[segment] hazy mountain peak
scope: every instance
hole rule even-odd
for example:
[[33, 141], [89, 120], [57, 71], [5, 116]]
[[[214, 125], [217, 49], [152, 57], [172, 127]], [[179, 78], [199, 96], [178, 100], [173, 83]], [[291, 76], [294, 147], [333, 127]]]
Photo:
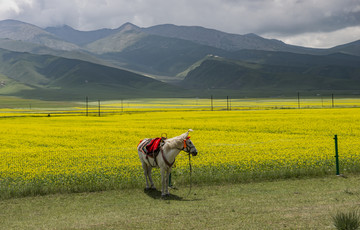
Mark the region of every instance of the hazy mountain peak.
[[14, 40], [21, 41], [38, 44], [48, 46], [48, 47], [60, 50], [74, 50], [79, 48], [76, 45], [66, 42], [56, 37], [50, 33], [34, 25], [14, 20], [5, 20], [0, 22], [0, 38], [6, 38]]
[[130, 30], [140, 30], [140, 27], [137, 26], [129, 22], [127, 22], [125, 23], [117, 29], [120, 30], [127, 31]]
[[3, 38], [8, 38], [14, 40], [30, 40], [41, 34], [48, 34], [40, 28], [34, 25], [15, 20], [3, 20], [5, 21], [0, 21], [0, 37]]

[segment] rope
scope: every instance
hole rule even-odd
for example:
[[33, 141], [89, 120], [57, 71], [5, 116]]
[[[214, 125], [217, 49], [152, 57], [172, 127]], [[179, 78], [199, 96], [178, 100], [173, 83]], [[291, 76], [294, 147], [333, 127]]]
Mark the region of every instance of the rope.
[[192, 170], [191, 159], [191, 155], [189, 152], [188, 156], [189, 154], [189, 165], [190, 173], [189, 178], [190, 184], [189, 191], [186, 197], [188, 197], [190, 195], [192, 188]]

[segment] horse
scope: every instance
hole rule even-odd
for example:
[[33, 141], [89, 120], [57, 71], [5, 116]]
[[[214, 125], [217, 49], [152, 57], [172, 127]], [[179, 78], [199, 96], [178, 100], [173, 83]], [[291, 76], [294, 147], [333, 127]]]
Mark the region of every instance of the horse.
[[168, 188], [169, 176], [176, 157], [180, 152], [180, 151], [184, 151], [191, 155], [196, 156], [198, 152], [195, 146], [190, 139], [189, 132], [194, 130], [189, 129], [187, 132], [175, 137], [167, 139], [163, 138], [159, 148], [160, 148], [159, 154], [152, 157], [149, 157], [144, 151], [144, 144], [148, 143], [149, 139], [145, 139], [140, 141], [137, 148], [139, 157], [143, 168], [146, 181], [146, 186], [145, 190], [156, 189], [151, 176], [151, 172], [153, 167], [160, 168], [162, 186], [161, 197], [165, 198], [170, 195]]

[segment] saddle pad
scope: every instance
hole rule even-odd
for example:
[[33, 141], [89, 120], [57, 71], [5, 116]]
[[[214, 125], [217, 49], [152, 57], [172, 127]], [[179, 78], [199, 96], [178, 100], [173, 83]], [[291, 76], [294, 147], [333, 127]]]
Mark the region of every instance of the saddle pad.
[[156, 138], [152, 139], [148, 138], [150, 139], [145, 139], [140, 141], [139, 146], [140, 144], [140, 150], [146, 155], [150, 157], [154, 157], [154, 153], [159, 150], [160, 146], [161, 138]]
[[152, 139], [148, 145], [146, 147], [148, 153], [152, 153], [159, 149], [161, 138], [156, 138]]

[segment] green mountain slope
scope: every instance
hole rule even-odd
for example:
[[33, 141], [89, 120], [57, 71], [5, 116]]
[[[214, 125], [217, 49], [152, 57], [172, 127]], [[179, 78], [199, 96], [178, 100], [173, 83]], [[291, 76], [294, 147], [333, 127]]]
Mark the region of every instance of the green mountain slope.
[[[123, 97], [158, 96], [169, 96], [180, 91], [177, 87], [168, 85], [150, 78], [127, 71], [78, 60], [62, 58], [48, 55], [35, 55], [27, 53], [21, 53], [8, 51], [0, 49], [0, 70], [5, 82], [0, 92], [4, 94], [25, 96], [30, 98], [63, 99], [76, 99], [84, 97], [86, 95], [101, 98], [106, 98], [110, 99]], [[9, 90], [7, 89], [11, 81], [20, 84], [22, 88]]]
[[[112, 63], [116, 63], [125, 68], [156, 75], [175, 76], [179, 73], [187, 69], [191, 65], [208, 54], [215, 53], [219, 55], [224, 55], [227, 51], [211, 47], [197, 44], [186, 40], [170, 38], [129, 31], [127, 36], [131, 37], [131, 40], [126, 39], [117, 45], [112, 48], [113, 52], [104, 52], [99, 57]], [[111, 44], [111, 41], [106, 41], [105, 44]], [[119, 49], [122, 44], [123, 46]]]
[[24, 90], [32, 90], [33, 88], [25, 84], [12, 79], [2, 74], [0, 74], [0, 95], [13, 95], [18, 93]]
[[82, 61], [87, 61], [99, 64], [104, 64], [104, 65], [108, 64], [104, 61], [85, 51], [79, 50], [73, 50], [69, 51], [65, 50], [59, 50], [48, 47], [44, 45], [37, 44], [18, 40], [15, 40], [0, 38], [0, 48], [12, 51], [19, 52], [26, 52], [34, 54], [42, 54], [40, 55], [46, 54], [54, 56], [62, 57], [66, 58], [84, 60]]
[[316, 55], [302, 54], [286, 52], [277, 52], [254, 50], [243, 50], [230, 53], [225, 56], [230, 59], [234, 59], [249, 62], [272, 65], [285, 66], [293, 67], [296, 66], [300, 67], [305, 66], [330, 65], [353, 66], [355, 67], [359, 65], [359, 56], [348, 55], [343, 53], [333, 53], [326, 55]]
[[[269, 62], [265, 57], [261, 62], [248, 62], [231, 60], [223, 58], [210, 56], [202, 61], [200, 65], [197, 62], [197, 67], [190, 70], [186, 77], [182, 82], [182, 85], [188, 88], [207, 89], [257, 90], [267, 91], [274, 90], [286, 91], [303, 90], [360, 90], [360, 58], [351, 58], [352, 62], [346, 62], [348, 55], [328, 55], [325, 60], [321, 59], [316, 61], [301, 59], [302, 61], [292, 63], [293, 65], [288, 64], [280, 65], [280, 58], [275, 61], [271, 58]], [[283, 59], [283, 62], [291, 63], [292, 55], [290, 52], [287, 56], [289, 60]]]

